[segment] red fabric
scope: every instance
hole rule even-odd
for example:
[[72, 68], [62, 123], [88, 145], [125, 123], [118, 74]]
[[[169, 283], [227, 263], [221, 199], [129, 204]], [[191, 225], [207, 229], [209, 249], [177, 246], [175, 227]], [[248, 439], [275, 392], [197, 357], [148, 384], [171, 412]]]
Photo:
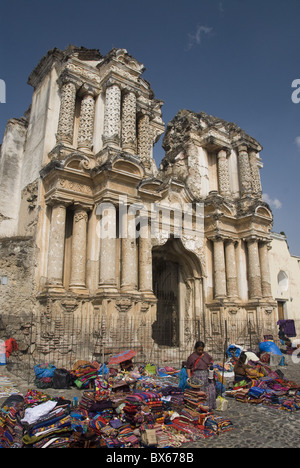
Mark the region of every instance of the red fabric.
[[14, 351], [17, 351], [18, 349], [18, 345], [15, 339], [13, 338], [11, 338], [5, 341], [5, 346], [6, 358], [9, 358], [10, 354]]

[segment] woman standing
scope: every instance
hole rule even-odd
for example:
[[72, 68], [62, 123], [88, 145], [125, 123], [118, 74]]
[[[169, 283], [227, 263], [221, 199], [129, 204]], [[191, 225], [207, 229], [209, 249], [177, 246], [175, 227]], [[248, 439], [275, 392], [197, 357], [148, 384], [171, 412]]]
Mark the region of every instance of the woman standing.
[[199, 341], [195, 344], [194, 352], [188, 357], [186, 366], [187, 372], [189, 378], [194, 377], [201, 380], [203, 383], [201, 390], [207, 394], [207, 403], [209, 410], [216, 409], [216, 393], [215, 389], [214, 380], [209, 378], [209, 370], [213, 363], [213, 359], [209, 354], [204, 351], [205, 346], [203, 342]]

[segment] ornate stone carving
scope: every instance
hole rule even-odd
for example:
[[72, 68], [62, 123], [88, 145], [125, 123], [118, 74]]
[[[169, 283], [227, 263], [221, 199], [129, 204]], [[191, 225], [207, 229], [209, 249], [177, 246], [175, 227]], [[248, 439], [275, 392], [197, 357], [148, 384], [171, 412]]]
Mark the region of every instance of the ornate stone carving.
[[56, 184], [55, 184], [57, 188], [62, 188], [79, 193], [83, 193], [87, 195], [92, 195], [92, 188], [84, 184], [78, 183], [80, 182], [75, 182], [64, 179], [59, 179]]
[[245, 194], [251, 193], [252, 187], [252, 177], [250, 167], [248, 151], [246, 146], [243, 145], [238, 148], [239, 171], [241, 187], [241, 191], [242, 195]]
[[78, 303], [74, 298], [74, 300], [70, 299], [63, 300], [60, 304], [64, 312], [65, 312], [69, 314], [73, 313], [77, 308], [79, 304]]
[[149, 115], [145, 114], [139, 118], [138, 123], [138, 153], [145, 168], [149, 172], [152, 166], [151, 161], [151, 152], [152, 144], [151, 135], [150, 120]]
[[136, 152], [136, 94], [130, 91], [124, 94], [123, 100], [122, 111], [122, 146], [123, 150], [128, 151], [132, 153]]
[[129, 299], [125, 298], [121, 298], [116, 301], [116, 306], [119, 311], [119, 312], [126, 313], [130, 309], [132, 305], [132, 301]]
[[262, 189], [260, 175], [258, 164], [257, 155], [258, 154], [254, 151], [250, 151], [249, 157], [249, 161], [252, 178], [252, 182], [253, 192], [256, 195], [261, 196], [262, 194]]
[[57, 141], [64, 142], [71, 144], [73, 143], [74, 121], [75, 110], [76, 92], [76, 84], [72, 81], [68, 81], [63, 83], [61, 89], [61, 101], [59, 119], [57, 135]]
[[104, 144], [113, 143], [119, 145], [120, 133], [120, 126], [121, 104], [121, 91], [120, 87], [116, 84], [112, 84], [106, 88], [106, 99], [104, 121], [104, 133], [103, 138]]
[[95, 103], [93, 92], [89, 89], [83, 97], [81, 102], [80, 119], [78, 135], [78, 148], [85, 148], [89, 150], [92, 148], [94, 127], [94, 123]]
[[230, 194], [229, 172], [228, 165], [227, 155], [227, 151], [223, 149], [219, 151], [217, 156], [218, 160], [218, 178], [220, 194], [223, 196], [229, 196]]
[[75, 213], [74, 216], [74, 222], [77, 223], [83, 220], [86, 222], [87, 222], [88, 218], [88, 213], [87, 215], [86, 211], [78, 209]]
[[74, 72], [84, 78], [87, 79], [91, 80], [93, 82], [97, 82], [95, 83], [99, 84], [101, 80], [98, 74], [86, 69], [85, 67], [77, 65], [73, 63], [68, 63], [66, 67], [66, 68], [72, 72]]

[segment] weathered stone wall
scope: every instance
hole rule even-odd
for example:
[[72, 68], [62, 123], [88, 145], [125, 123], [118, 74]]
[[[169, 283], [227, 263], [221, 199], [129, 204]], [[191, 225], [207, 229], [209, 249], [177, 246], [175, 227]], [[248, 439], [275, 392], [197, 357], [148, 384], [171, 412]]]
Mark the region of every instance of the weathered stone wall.
[[33, 238], [29, 237], [13, 237], [0, 240], [0, 249], [1, 253], [0, 262], [0, 277], [7, 276], [7, 285], [0, 285], [0, 311], [1, 315], [18, 315], [31, 314], [34, 308], [35, 300], [34, 268], [35, 258], [35, 246]]

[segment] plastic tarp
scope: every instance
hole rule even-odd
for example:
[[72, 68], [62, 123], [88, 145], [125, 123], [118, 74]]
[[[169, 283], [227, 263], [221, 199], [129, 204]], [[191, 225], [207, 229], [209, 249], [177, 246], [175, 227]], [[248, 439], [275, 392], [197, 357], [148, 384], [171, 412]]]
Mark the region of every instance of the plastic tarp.
[[282, 356], [283, 354], [275, 343], [271, 341], [265, 341], [260, 343], [259, 348], [261, 352], [265, 352], [269, 354], [273, 353], [273, 354]]
[[226, 352], [229, 357], [233, 357], [235, 355], [237, 357], [239, 357], [242, 351], [243, 350], [241, 346], [235, 344], [231, 344], [227, 349], [227, 351]]

